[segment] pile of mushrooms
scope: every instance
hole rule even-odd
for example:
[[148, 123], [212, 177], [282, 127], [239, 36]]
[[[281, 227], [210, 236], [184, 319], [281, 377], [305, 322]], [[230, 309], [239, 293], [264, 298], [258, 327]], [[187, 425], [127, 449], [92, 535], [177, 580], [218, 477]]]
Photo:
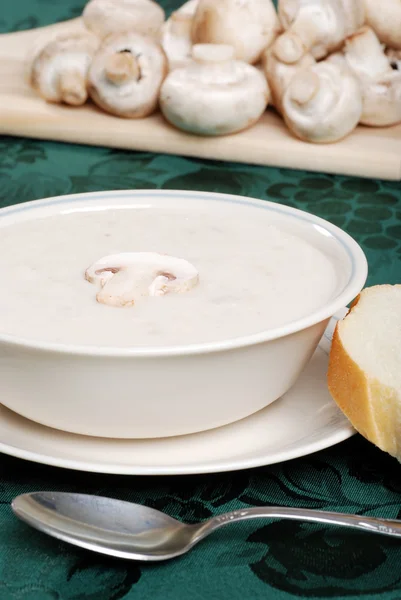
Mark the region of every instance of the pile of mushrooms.
[[259, 120], [269, 104], [281, 115], [289, 130], [298, 138], [311, 143], [333, 143], [350, 134], [359, 123], [370, 126], [388, 126], [401, 122], [401, 0], [279, 0], [277, 12], [272, 0], [188, 0], [166, 20], [164, 11], [155, 0], [89, 0], [82, 15], [86, 33], [62, 36], [51, 41], [35, 56], [31, 68], [31, 82], [34, 89], [48, 102], [79, 106], [90, 99], [102, 110], [121, 118], [144, 118], [160, 109], [164, 117], [171, 125], [188, 133], [203, 136], [228, 135], [250, 127]]

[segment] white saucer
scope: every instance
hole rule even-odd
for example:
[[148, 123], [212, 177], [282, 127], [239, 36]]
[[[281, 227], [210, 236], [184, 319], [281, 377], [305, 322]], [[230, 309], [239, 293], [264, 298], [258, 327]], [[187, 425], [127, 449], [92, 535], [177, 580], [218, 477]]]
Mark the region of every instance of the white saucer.
[[0, 405], [0, 452], [32, 461], [60, 467], [92, 472], [137, 475], [167, 475], [209, 473], [236, 470], [267, 465], [303, 456], [331, 446], [352, 436], [355, 432], [332, 400], [327, 388], [326, 377], [329, 350], [335, 321], [332, 320], [313, 357], [294, 387], [280, 399], [265, 409], [239, 422], [217, 429], [186, 436], [153, 440], [120, 440], [88, 437], [67, 433], [46, 427], [28, 420]]

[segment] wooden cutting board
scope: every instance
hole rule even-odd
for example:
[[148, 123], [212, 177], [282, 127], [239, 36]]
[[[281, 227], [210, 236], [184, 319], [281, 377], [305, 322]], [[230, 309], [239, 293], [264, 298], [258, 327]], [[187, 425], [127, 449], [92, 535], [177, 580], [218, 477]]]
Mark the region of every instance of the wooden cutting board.
[[125, 120], [105, 114], [89, 103], [85, 107], [75, 108], [47, 104], [31, 90], [28, 82], [29, 62], [38, 49], [61, 32], [76, 32], [84, 29], [80, 18], [50, 26], [33, 30], [0, 35], [0, 133], [10, 135], [137, 150], [158, 152], [213, 159], [367, 177], [374, 177], [392, 180], [401, 180], [401, 125], [385, 128], [375, 128], [359, 127], [346, 139], [335, 144], [323, 145], [308, 144], [298, 140], [291, 135], [278, 115], [269, 109], [259, 122], [250, 129], [235, 135], [215, 138], [207, 138], [189, 135], [175, 129], [164, 121], [160, 114], [139, 120]]

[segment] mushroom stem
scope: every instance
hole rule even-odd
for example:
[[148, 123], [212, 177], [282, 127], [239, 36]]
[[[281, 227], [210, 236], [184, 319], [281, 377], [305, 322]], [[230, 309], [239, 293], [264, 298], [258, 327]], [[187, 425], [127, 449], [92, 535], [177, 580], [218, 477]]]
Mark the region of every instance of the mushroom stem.
[[277, 59], [286, 64], [292, 64], [298, 62], [306, 51], [306, 48], [299, 37], [289, 32], [281, 35], [275, 42], [273, 52]]
[[290, 90], [290, 98], [299, 105], [305, 105], [312, 101], [318, 92], [319, 91], [320, 83], [318, 75], [310, 70], [301, 71], [294, 76]]
[[141, 71], [137, 60], [131, 52], [118, 52], [108, 57], [105, 67], [105, 74], [108, 80], [116, 85], [120, 85], [132, 79], [139, 79]]
[[70, 105], [78, 106], [82, 105], [86, 102], [88, 95], [87, 93], [86, 80], [79, 71], [68, 71], [68, 70], [60, 74], [59, 81], [59, 89], [62, 101]]
[[346, 41], [346, 51], [347, 59], [351, 67], [355, 67], [358, 72], [362, 71], [370, 78], [374, 78], [381, 75], [389, 70], [389, 62], [378, 39], [373, 30], [368, 27], [364, 27], [351, 36]]
[[301, 11], [297, 18], [287, 31], [278, 37], [274, 45], [274, 53], [279, 60], [287, 64], [291, 64], [299, 61], [305, 53], [309, 51], [320, 38], [320, 30], [319, 23], [313, 20], [308, 12]]

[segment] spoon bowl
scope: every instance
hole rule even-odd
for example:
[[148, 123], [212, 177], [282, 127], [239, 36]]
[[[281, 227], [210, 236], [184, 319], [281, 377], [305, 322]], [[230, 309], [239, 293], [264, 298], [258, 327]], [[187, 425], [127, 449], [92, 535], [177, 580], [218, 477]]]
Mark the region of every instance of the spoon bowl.
[[342, 526], [384, 535], [401, 538], [401, 521], [323, 511], [282, 507], [258, 507], [234, 511], [216, 516], [199, 524], [185, 524], [157, 510], [145, 506], [110, 498], [81, 494], [45, 491], [21, 495], [15, 498], [11, 505], [14, 514], [23, 521], [35, 528], [53, 537], [83, 548], [107, 555], [126, 559], [148, 561], [159, 561], [173, 558], [185, 553], [212, 532], [229, 523], [243, 520], [259, 518], [274, 518], [313, 522]]

